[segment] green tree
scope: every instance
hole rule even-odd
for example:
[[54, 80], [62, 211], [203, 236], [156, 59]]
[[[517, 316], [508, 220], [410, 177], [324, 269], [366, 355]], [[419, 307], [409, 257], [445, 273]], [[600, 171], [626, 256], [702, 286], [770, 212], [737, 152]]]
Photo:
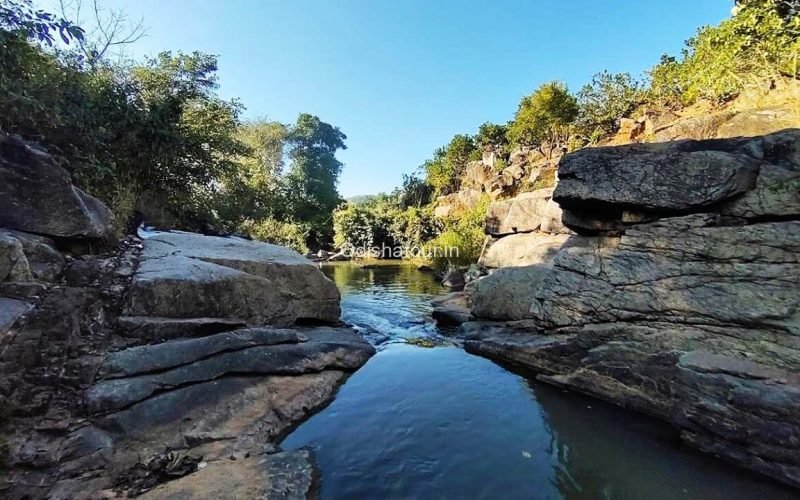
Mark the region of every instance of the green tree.
[[716, 26], [707, 26], [699, 29], [695, 37], [687, 40], [681, 59], [666, 57], [650, 72], [651, 84], [650, 92], [655, 100], [669, 104], [690, 104], [700, 99], [722, 102], [733, 98], [748, 86], [761, 86], [764, 81], [784, 77], [797, 78], [800, 74], [800, 2], [796, 0], [744, 0], [739, 2], [735, 15]]
[[477, 147], [473, 138], [467, 135], [460, 134], [453, 137], [446, 147], [436, 149], [432, 159], [426, 161], [422, 167], [426, 174], [426, 181], [433, 187], [436, 194], [441, 195], [457, 191], [460, 186], [461, 177], [469, 161], [480, 159], [480, 151]]
[[514, 119], [509, 128], [509, 138], [514, 145], [537, 146], [544, 155], [547, 149], [551, 153], [566, 142], [570, 134], [570, 128], [578, 113], [578, 106], [576, 98], [571, 94], [564, 83], [553, 81], [542, 85], [532, 94], [522, 99]]
[[309, 246], [316, 247], [330, 243], [332, 236], [331, 213], [341, 201], [336, 185], [343, 165], [335, 156], [337, 150], [346, 149], [346, 135], [340, 129], [322, 121], [318, 117], [307, 114], [301, 114], [294, 125], [289, 127], [286, 138], [289, 150], [288, 155], [291, 162], [285, 181], [285, 197], [290, 217], [294, 220], [311, 222], [314, 227], [309, 234]]
[[[285, 205], [282, 188], [284, 161], [284, 149], [287, 131], [287, 126], [279, 122], [261, 121], [253, 121], [239, 125], [234, 136], [247, 149], [235, 159], [236, 167], [222, 176], [219, 183], [219, 190], [215, 205], [215, 213], [231, 227], [237, 227], [246, 220], [253, 221], [277, 217], [282, 220], [288, 217], [284, 209]], [[259, 229], [259, 234], [264, 235], [277, 225], [266, 223]], [[238, 228], [255, 236], [252, 231]], [[251, 221], [250, 227], [254, 227]]]
[[579, 107], [578, 124], [582, 132], [588, 136], [598, 131], [606, 134], [614, 132], [618, 127], [620, 118], [626, 117], [640, 105], [644, 99], [642, 85], [631, 77], [629, 73], [621, 73], [613, 74], [606, 71], [593, 76], [592, 82], [584, 86], [578, 93], [578, 103]]

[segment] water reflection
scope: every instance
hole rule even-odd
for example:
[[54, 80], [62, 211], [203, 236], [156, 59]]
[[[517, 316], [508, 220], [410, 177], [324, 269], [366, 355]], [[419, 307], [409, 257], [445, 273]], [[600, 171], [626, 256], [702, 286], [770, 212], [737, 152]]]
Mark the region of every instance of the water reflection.
[[284, 448], [314, 447], [322, 475], [321, 498], [386, 499], [427, 498], [546, 499], [701, 499], [797, 498], [793, 493], [681, 446], [671, 427], [597, 401], [534, 382], [455, 347], [421, 348], [398, 343], [400, 338], [438, 334], [429, 317], [429, 298], [441, 290], [432, 278], [408, 266], [385, 266], [375, 269], [361, 269], [352, 265], [336, 265], [324, 269], [343, 290], [343, 314], [345, 319], [381, 336], [385, 347], [348, 381], [330, 406], [300, 426], [283, 444]]

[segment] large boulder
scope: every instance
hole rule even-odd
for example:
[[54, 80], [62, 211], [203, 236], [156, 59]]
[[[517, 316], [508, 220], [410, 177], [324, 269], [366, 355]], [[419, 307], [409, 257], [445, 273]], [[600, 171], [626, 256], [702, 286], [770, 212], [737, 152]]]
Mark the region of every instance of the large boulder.
[[587, 148], [565, 156], [561, 161], [558, 184], [552, 197], [564, 208], [563, 222], [578, 232], [591, 233], [610, 231], [621, 232], [625, 226], [666, 216], [711, 211], [724, 204], [748, 197], [739, 208], [732, 209], [731, 214], [751, 217], [770, 216], [791, 215], [794, 194], [792, 180], [800, 176], [800, 156], [797, 145], [800, 141], [800, 130], [793, 129], [761, 137], [696, 141], [689, 140], [663, 144], [641, 144], [613, 147]]
[[559, 206], [552, 200], [553, 188], [546, 188], [523, 193], [509, 200], [496, 201], [490, 204], [487, 211], [485, 233], [496, 236], [537, 231], [556, 234], [566, 234], [570, 232], [561, 222], [562, 212]]
[[52, 156], [28, 143], [7, 134], [0, 133], [0, 227], [60, 238], [93, 239], [106, 239], [112, 234], [112, 214], [102, 202], [78, 189], [72, 184], [69, 173], [55, 161]]
[[628, 207], [655, 212], [677, 213], [700, 209], [747, 192], [754, 186], [761, 160], [738, 152], [745, 143], [740, 141], [686, 141], [663, 144], [640, 144], [612, 147], [586, 148], [564, 156], [559, 167], [559, 182], [553, 197], [563, 208], [611, 210]]
[[566, 234], [521, 233], [510, 235], [494, 240], [489, 244], [481, 258], [480, 262], [484, 267], [494, 268], [524, 266], [547, 263], [551, 261], [566, 242], [570, 240], [571, 236]]
[[168, 233], [145, 240], [140, 265], [134, 277], [129, 294], [127, 313], [131, 316], [150, 316], [170, 318], [221, 318], [241, 320], [253, 325], [290, 325], [299, 320], [338, 321], [340, 313], [338, 288], [312, 263], [289, 248], [241, 239], [214, 237], [188, 233]]
[[538, 290], [544, 277], [552, 266], [545, 264], [498, 269], [491, 274], [476, 281], [473, 287], [471, 298], [472, 307], [471, 312], [476, 317], [494, 320], [521, 320], [531, 317], [532, 298]]

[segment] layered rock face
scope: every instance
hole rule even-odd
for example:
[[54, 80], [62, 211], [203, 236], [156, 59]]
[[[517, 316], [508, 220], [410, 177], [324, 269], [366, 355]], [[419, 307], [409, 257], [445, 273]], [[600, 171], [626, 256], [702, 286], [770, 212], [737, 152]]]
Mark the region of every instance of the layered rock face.
[[469, 325], [468, 351], [535, 369], [544, 380], [585, 392], [675, 423], [686, 443], [792, 485], [800, 486], [800, 160], [800, 131], [790, 130], [762, 137], [586, 149], [564, 157], [554, 198], [564, 210], [564, 222], [582, 234], [558, 251], [551, 265], [503, 269], [475, 284], [472, 313], [477, 317], [515, 321]]
[[[287, 248], [233, 238], [217, 238], [185, 233], [166, 233], [144, 241], [129, 237], [103, 255], [72, 255], [59, 252], [58, 242], [99, 241], [111, 228], [90, 214], [104, 213], [69, 183], [59, 184], [66, 173], [45, 153], [11, 140], [15, 148], [0, 147], [0, 190], [10, 205], [0, 205], [2, 216], [0, 232], [0, 465], [0, 498], [95, 498], [146, 493], [150, 498], [260, 497], [265, 498], [305, 498], [313, 493], [315, 481], [312, 456], [306, 451], [281, 452], [276, 443], [296, 424], [331, 400], [338, 386], [373, 354], [375, 349], [354, 331], [339, 324], [339, 292], [314, 264]], [[48, 181], [37, 184], [31, 173]]]
[[553, 200], [553, 188], [546, 188], [520, 194], [512, 199], [493, 202], [488, 206], [485, 231], [492, 238], [481, 258], [481, 264], [487, 267], [496, 268], [548, 263], [569, 238], [571, 231], [561, 223], [562, 210]]

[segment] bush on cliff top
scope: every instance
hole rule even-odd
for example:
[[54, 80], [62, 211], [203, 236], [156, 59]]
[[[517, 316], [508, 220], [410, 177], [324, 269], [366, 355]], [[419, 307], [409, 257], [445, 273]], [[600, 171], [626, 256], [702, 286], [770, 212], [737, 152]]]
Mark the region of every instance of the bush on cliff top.
[[736, 14], [717, 26], [707, 26], [699, 29], [695, 37], [688, 40], [681, 59], [663, 55], [661, 62], [650, 71], [650, 98], [657, 103], [674, 106], [688, 105], [702, 98], [718, 102], [732, 98], [749, 86], [761, 86], [766, 79], [789, 76], [795, 78], [800, 76], [800, 0], [746, 0], [739, 3]]

